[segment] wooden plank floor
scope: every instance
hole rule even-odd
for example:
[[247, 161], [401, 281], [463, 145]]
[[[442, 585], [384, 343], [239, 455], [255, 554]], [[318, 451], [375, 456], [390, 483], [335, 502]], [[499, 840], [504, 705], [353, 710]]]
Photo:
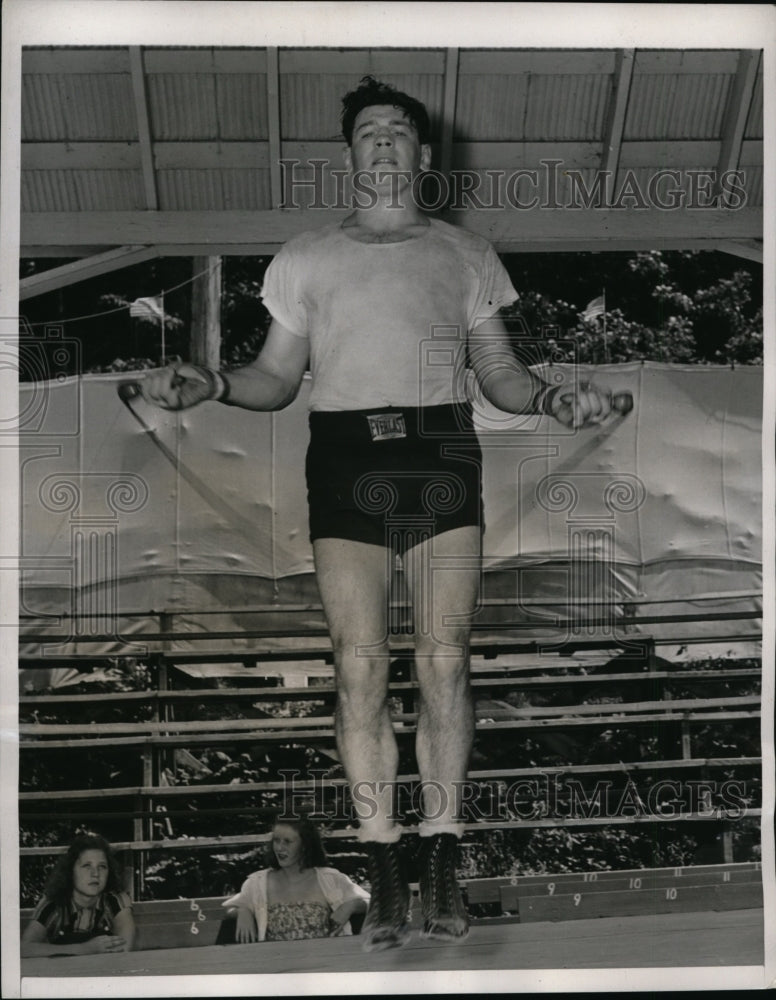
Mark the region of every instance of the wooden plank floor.
[[660, 914], [553, 922], [511, 923], [473, 926], [467, 940], [454, 946], [423, 940], [415, 932], [404, 949], [365, 955], [358, 937], [290, 942], [268, 942], [258, 945], [211, 946], [110, 955], [26, 959], [21, 962], [22, 977], [92, 977], [232, 975], [308, 973], [373, 973], [470, 970], [587, 969], [760, 966], [764, 963], [763, 912], [760, 908], [714, 912]]

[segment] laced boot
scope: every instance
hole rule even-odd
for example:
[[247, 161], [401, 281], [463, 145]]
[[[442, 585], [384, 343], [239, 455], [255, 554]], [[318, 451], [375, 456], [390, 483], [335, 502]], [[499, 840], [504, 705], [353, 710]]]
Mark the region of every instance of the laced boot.
[[423, 920], [422, 936], [449, 941], [461, 940], [469, 933], [469, 921], [456, 878], [456, 864], [458, 849], [458, 837], [451, 833], [442, 833], [420, 838], [419, 863], [419, 881]]
[[399, 947], [405, 944], [409, 935], [408, 921], [410, 902], [409, 887], [398, 843], [367, 842], [365, 846], [367, 850], [369, 876], [371, 883], [371, 895], [369, 907], [361, 932], [364, 951], [376, 951]]

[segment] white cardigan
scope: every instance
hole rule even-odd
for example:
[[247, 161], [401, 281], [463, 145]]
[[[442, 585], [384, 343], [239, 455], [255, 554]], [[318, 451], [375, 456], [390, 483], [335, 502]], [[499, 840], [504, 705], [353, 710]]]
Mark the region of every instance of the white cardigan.
[[[240, 907], [250, 910], [253, 914], [257, 924], [259, 941], [265, 941], [267, 926], [267, 879], [270, 869], [264, 869], [253, 873], [246, 879], [238, 893], [228, 898], [221, 905], [225, 907]], [[314, 868], [322, 894], [333, 911], [348, 899], [359, 898], [368, 903], [370, 898], [369, 893], [352, 881], [348, 876], [334, 868], [318, 867]], [[341, 933], [347, 935], [352, 934], [351, 924], [347, 921]]]

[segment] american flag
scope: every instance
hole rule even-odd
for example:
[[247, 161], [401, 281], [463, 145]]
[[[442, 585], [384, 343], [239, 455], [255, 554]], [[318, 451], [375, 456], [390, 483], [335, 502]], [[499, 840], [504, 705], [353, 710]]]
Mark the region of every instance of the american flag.
[[139, 318], [152, 321], [163, 321], [164, 317], [162, 296], [152, 297], [138, 298], [131, 303], [129, 307], [129, 313], [131, 317]]
[[605, 299], [603, 295], [601, 295], [588, 303], [582, 315], [583, 320], [589, 320], [605, 313]]

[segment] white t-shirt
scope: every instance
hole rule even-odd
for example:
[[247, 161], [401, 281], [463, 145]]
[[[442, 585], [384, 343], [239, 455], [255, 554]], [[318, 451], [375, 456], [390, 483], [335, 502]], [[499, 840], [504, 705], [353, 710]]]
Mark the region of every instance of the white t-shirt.
[[426, 406], [465, 401], [466, 338], [470, 329], [518, 297], [493, 247], [479, 236], [433, 218], [421, 237], [397, 243], [363, 244], [352, 239], [339, 223], [292, 238], [275, 257], [265, 275], [262, 297], [269, 313], [293, 334], [309, 339], [312, 377], [311, 409], [329, 411], [377, 408], [381, 406]]

